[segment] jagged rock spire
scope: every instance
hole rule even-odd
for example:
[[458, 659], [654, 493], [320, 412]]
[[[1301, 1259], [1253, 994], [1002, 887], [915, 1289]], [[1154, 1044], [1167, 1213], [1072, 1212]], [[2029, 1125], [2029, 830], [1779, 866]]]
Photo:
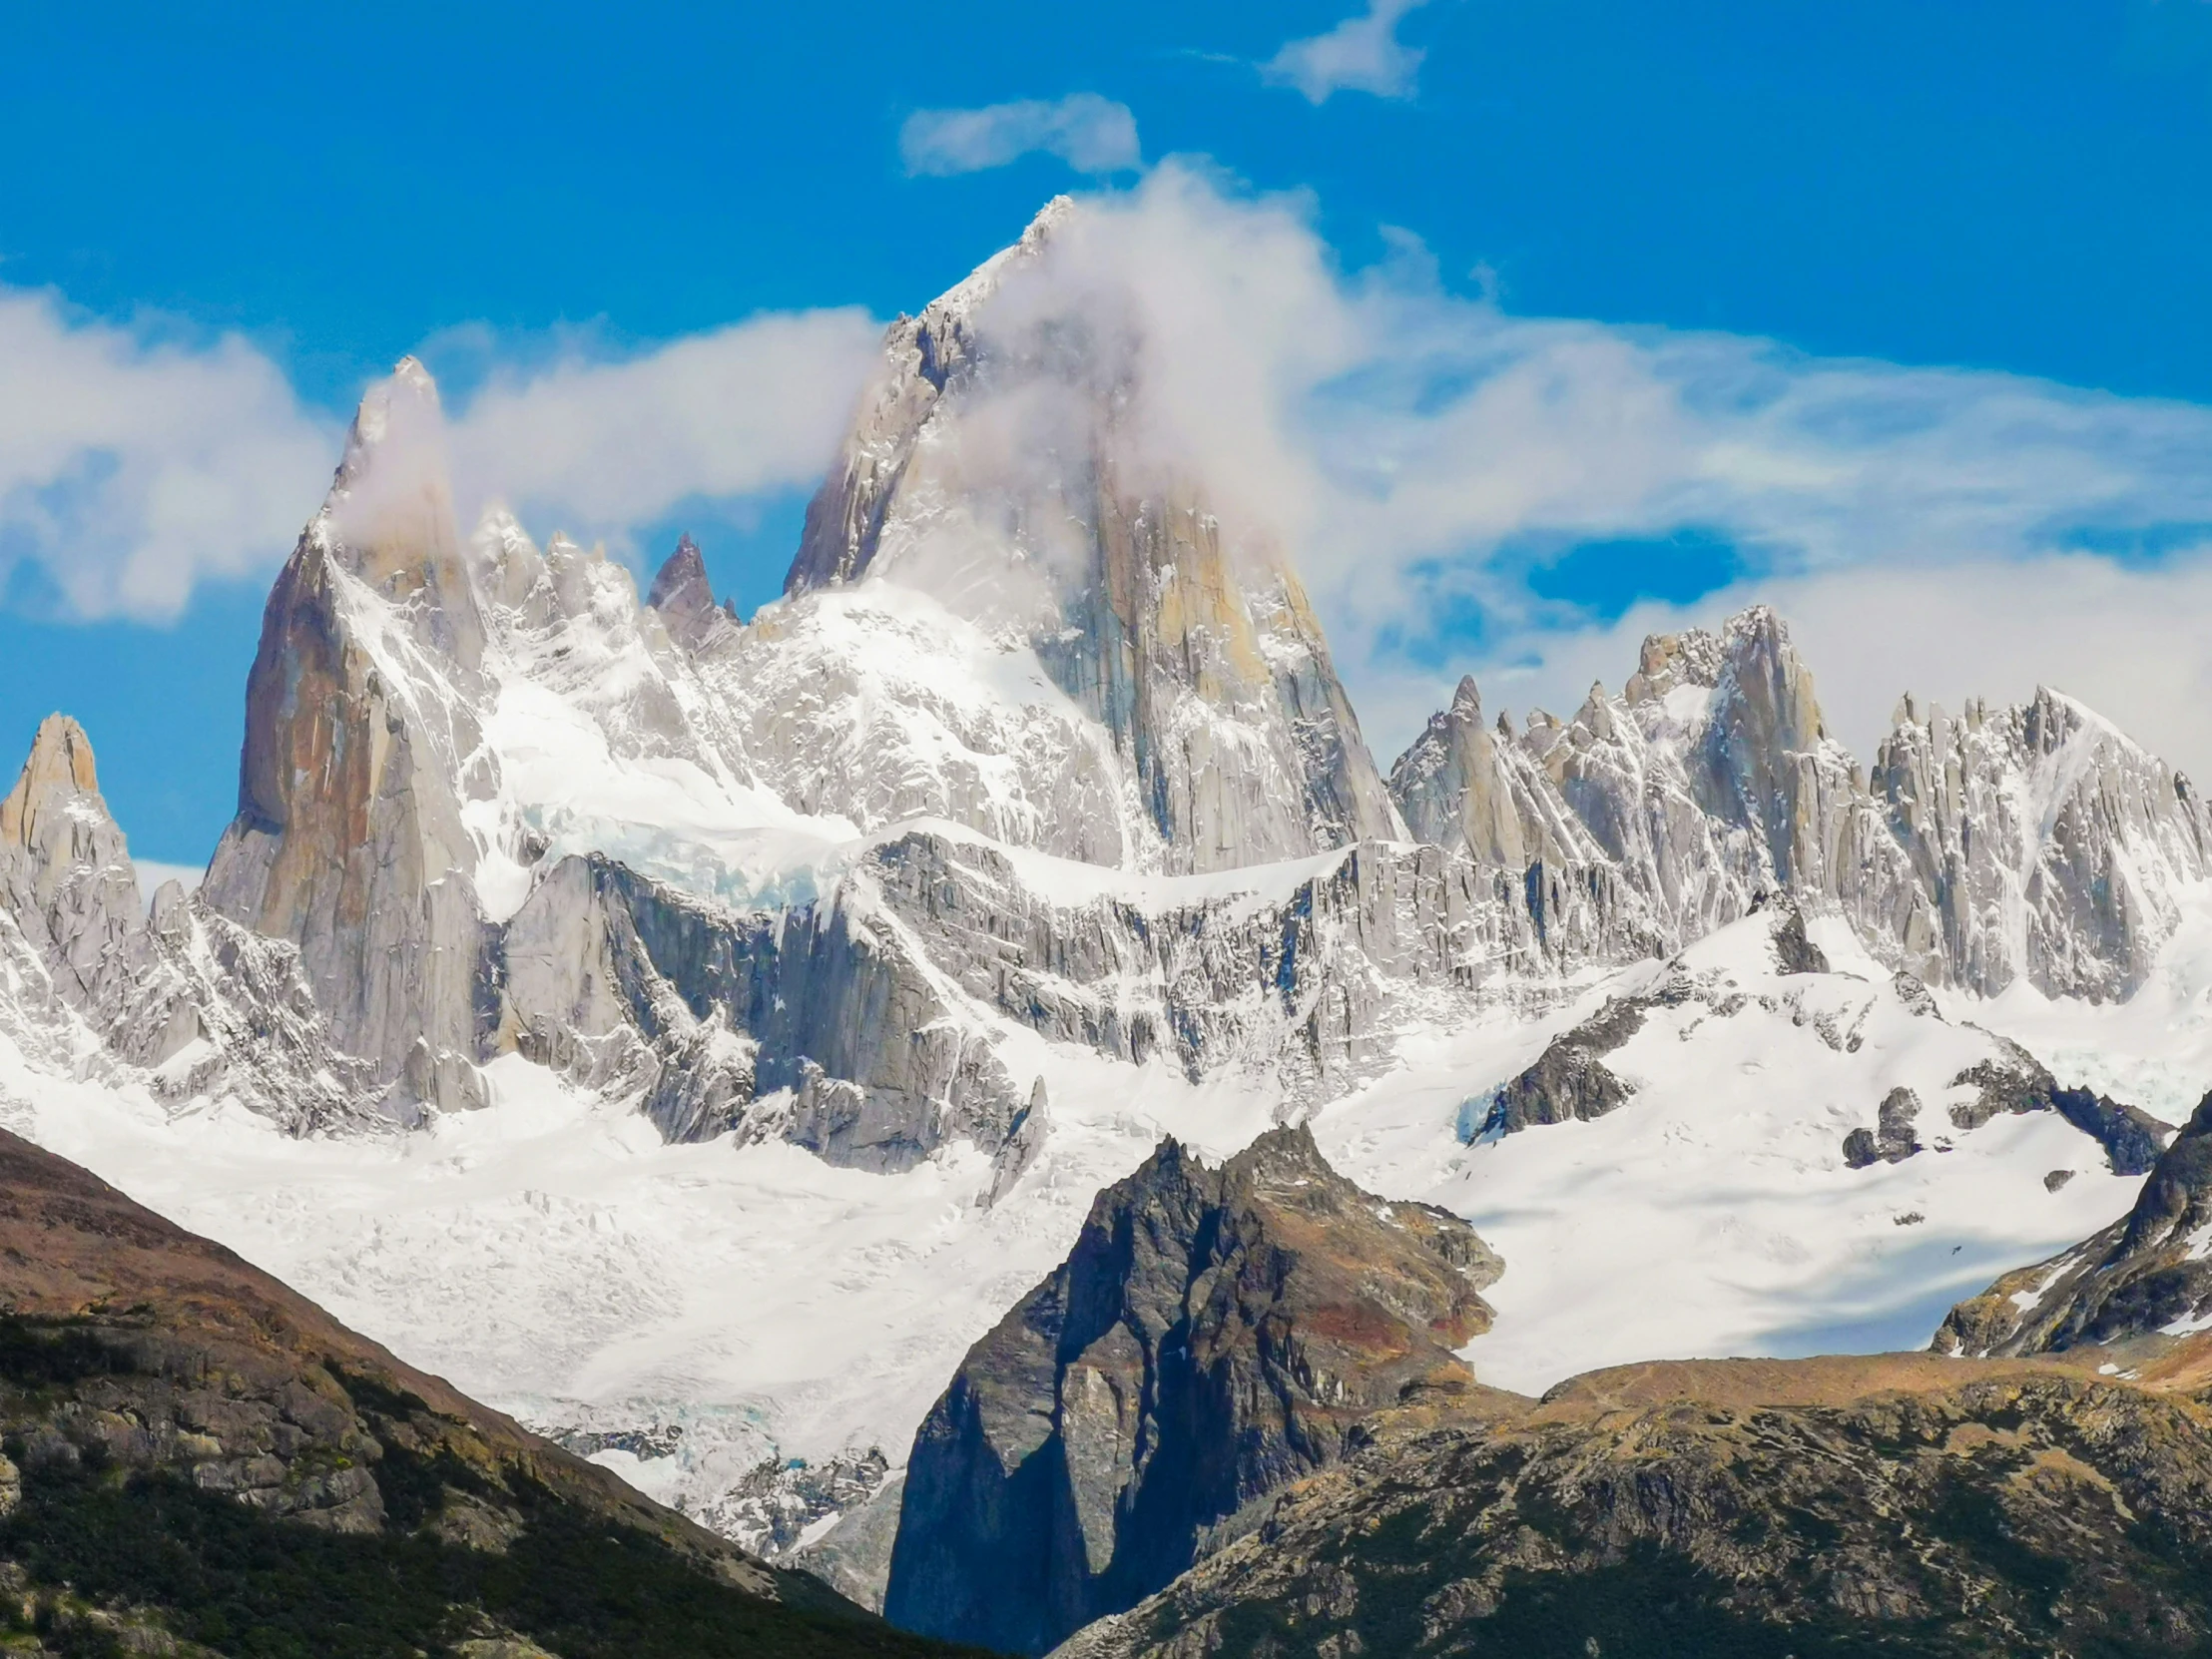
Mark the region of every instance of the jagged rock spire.
[[1519, 872], [1535, 862], [1555, 866], [1599, 860], [1604, 854], [1529, 756], [1485, 723], [1479, 691], [1472, 677], [1463, 677], [1447, 709], [1430, 718], [1426, 731], [1392, 766], [1388, 786], [1414, 837], [1439, 844], [1463, 845], [1478, 862]]
[[[486, 928], [471, 877], [477, 853], [460, 816], [463, 789], [490, 790], [489, 760], [464, 777], [464, 763], [484, 749], [476, 711], [485, 634], [454, 526], [435, 385], [411, 357], [364, 395], [328, 498], [304, 531], [271, 594], [249, 686], [238, 817], [218, 846], [204, 890], [209, 905], [234, 920], [299, 946], [302, 968], [341, 1048], [364, 1057], [414, 1101], [467, 1105], [482, 1097], [471, 1079]], [[401, 682], [387, 660], [394, 651], [405, 657]]]
[[81, 1004], [90, 997], [112, 955], [139, 927], [142, 912], [136, 876], [123, 834], [99, 794], [95, 759], [89, 739], [75, 720], [56, 712], [42, 721], [20, 775], [0, 807], [0, 900], [47, 963], [66, 998]]
[[660, 615], [671, 636], [694, 646], [717, 626], [719, 614], [702, 553], [687, 532], [654, 578], [646, 604]]
[[1103, 728], [1173, 869], [1220, 869], [1403, 832], [1331, 660], [1320, 624], [1267, 525], [1228, 508], [1186, 453], [1163, 453], [1148, 406], [1164, 344], [1145, 324], [1143, 295], [1115, 288], [1111, 260], [1090, 257], [1105, 234], [1081, 204], [1055, 202], [1011, 248], [887, 335], [882, 365], [809, 514], [786, 590], [793, 595], [876, 578], [914, 587], [1001, 636], [1019, 629], [1058, 688]]
[[388, 599], [409, 606], [408, 618], [424, 642], [468, 671], [481, 662], [484, 634], [473, 593], [466, 577], [449, 479], [442, 409], [436, 385], [418, 359], [401, 358], [388, 377], [370, 386], [360, 401], [329, 494], [306, 534], [345, 571]]
[[0, 839], [28, 850], [37, 845], [40, 830], [48, 815], [66, 805], [71, 797], [98, 795], [95, 759], [89, 739], [75, 720], [56, 711], [42, 721], [16, 784], [0, 805]]

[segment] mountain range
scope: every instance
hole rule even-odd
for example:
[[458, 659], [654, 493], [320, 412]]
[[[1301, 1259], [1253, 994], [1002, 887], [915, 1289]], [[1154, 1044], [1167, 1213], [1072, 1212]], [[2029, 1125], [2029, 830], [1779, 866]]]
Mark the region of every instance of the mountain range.
[[[143, 893], [82, 729], [57, 713], [0, 808], [0, 1122], [275, 1275], [339, 1319], [726, 1536], [924, 1633], [1018, 1651], [1154, 1652], [1360, 1650], [1385, 1628], [1439, 1645], [1602, 1567], [1629, 1629], [1665, 1585], [1646, 1548], [1697, 1560], [1682, 1618], [1846, 1642], [1830, 1612], [1963, 1650], [2029, 1624], [2076, 1642], [2161, 1549], [2194, 1551], [2193, 1480], [2085, 1451], [2087, 1417], [2116, 1411], [2161, 1445], [2194, 1431], [2207, 1084], [2212, 1084], [2212, 818], [2188, 781], [2062, 692], [1950, 714], [1907, 696], [1871, 762], [1836, 742], [1783, 618], [1757, 606], [1708, 631], [1656, 636], [1569, 717], [1489, 718], [1471, 678], [1388, 767], [1371, 753], [1291, 556], [1265, 512], [1190, 459], [1139, 299], [1075, 278], [1091, 218], [1062, 200], [969, 279], [888, 330], [878, 370], [812, 506], [782, 597], [746, 619], [720, 603], [688, 538], [644, 590], [624, 564], [492, 510], [465, 533], [456, 517], [435, 384], [411, 358], [363, 398], [327, 496], [275, 582], [248, 682], [238, 810], [199, 885]], [[2059, 1509], [2005, 1510], [2000, 1477], [2056, 1469], [2180, 1530], [2158, 1547], [2116, 1532], [2063, 1595], [2034, 1576]], [[1730, 1468], [1729, 1526], [1625, 1522], [1614, 1472], [1650, 1443], [1683, 1493]], [[1800, 1502], [1743, 1461], [1835, 1430], [1851, 1441], [1844, 1484]], [[1958, 1558], [1935, 1564], [1869, 1518], [1963, 1489]], [[1420, 1613], [1358, 1588], [1446, 1524], [1462, 1542], [1421, 1552]], [[2179, 1643], [2212, 1609], [2184, 1584], [2131, 1612]], [[1662, 1368], [1631, 1388], [1600, 1368], [1733, 1357], [1799, 1369]], [[1803, 1563], [1840, 1535], [1861, 1564], [1812, 1593]], [[1964, 1459], [1906, 1464], [1898, 1413]], [[1929, 1344], [1974, 1363], [1836, 1360]], [[1726, 1426], [1683, 1429], [1680, 1401], [1710, 1401]]]

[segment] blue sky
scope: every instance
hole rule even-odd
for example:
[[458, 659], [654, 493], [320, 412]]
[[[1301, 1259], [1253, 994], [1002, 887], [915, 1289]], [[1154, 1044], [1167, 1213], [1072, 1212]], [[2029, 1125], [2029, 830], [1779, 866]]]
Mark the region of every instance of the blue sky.
[[[876, 320], [918, 306], [1008, 240], [1055, 191], [1115, 191], [1193, 242], [1259, 224], [1320, 274], [1278, 308], [1286, 327], [1323, 313], [1360, 336], [1307, 381], [1283, 429], [1340, 477], [1306, 515], [1318, 588], [1378, 747], [1391, 750], [1437, 686], [1475, 666], [1493, 697], [1571, 699], [1592, 671], [1618, 682], [1641, 627], [1774, 589], [1792, 608], [1831, 697], [1870, 710], [1904, 688], [2012, 697], [2055, 675], [2187, 763], [2212, 749], [2174, 706], [2197, 693], [2212, 471], [2212, 8], [2203, 1], [1816, 6], [1301, 2], [1263, 6], [698, 8], [522, 6], [235, 9], [220, 23], [135, 5], [15, 15], [0, 79], [0, 744], [60, 705], [87, 722], [111, 800], [143, 855], [197, 863], [231, 814], [243, 688], [267, 583], [322, 489], [350, 403], [402, 351], [421, 351], [474, 431], [487, 478], [526, 497], [546, 418], [688, 384], [671, 342], [743, 368], [764, 407], [705, 433], [671, 439], [693, 471], [547, 490], [548, 506], [640, 558], [694, 527], [722, 588], [750, 607], [774, 593], [790, 553], [818, 431], [830, 428]], [[162, 530], [112, 520], [135, 466], [201, 468], [223, 501]], [[1500, 469], [1498, 411], [1475, 420], [1466, 389], [1520, 371], [1544, 383], [1545, 442]], [[1362, 605], [1365, 559], [1387, 562], [1395, 605]], [[1479, 504], [1446, 488], [1476, 470], [1475, 444], [1494, 474]], [[1499, 482], [1557, 477], [1504, 507]], [[75, 407], [91, 361], [107, 389]]]

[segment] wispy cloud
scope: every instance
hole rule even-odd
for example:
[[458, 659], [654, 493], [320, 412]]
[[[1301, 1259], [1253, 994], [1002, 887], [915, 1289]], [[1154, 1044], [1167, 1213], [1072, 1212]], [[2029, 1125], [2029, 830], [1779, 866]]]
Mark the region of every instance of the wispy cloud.
[[[1159, 433], [1158, 451], [1206, 478], [1231, 535], [1241, 524], [1294, 550], [1378, 748], [1394, 748], [1470, 669], [1499, 703], [1571, 710], [1595, 674], [1618, 687], [1643, 628], [1772, 596], [1798, 617], [1818, 671], [1835, 656], [1823, 684], [1839, 728], [1861, 737], [1882, 727], [1898, 694], [2024, 696], [2039, 670], [2201, 769], [2212, 756], [2212, 698], [2207, 698], [2173, 617], [2201, 617], [2212, 572], [2190, 549], [2212, 541], [2212, 409], [2182, 402], [2116, 397], [2011, 375], [1810, 357], [1759, 337], [1517, 317], [1443, 289], [1419, 244], [1402, 237], [1384, 265], [1348, 274], [1314, 230], [1305, 199], [1251, 198], [1171, 163], [1131, 191], [1092, 199], [1059, 237], [1023, 314], [1113, 303], [1140, 340], [1134, 413]], [[1735, 547], [1740, 578], [1691, 607], [1596, 607], [1543, 596], [1539, 562], [1583, 541], [1662, 539], [1689, 530]], [[2120, 644], [2137, 627], [2156, 668]]]
[[1401, 18], [1425, 0], [1371, 0], [1368, 11], [1348, 18], [1322, 35], [1287, 42], [1262, 69], [1269, 80], [1294, 87], [1317, 106], [1339, 91], [1360, 91], [1387, 98], [1411, 97], [1424, 51], [1404, 45], [1395, 34]]
[[771, 314], [671, 341], [642, 354], [612, 357], [593, 352], [585, 338], [526, 370], [495, 370], [447, 423], [459, 509], [470, 515], [489, 497], [503, 498], [531, 523], [626, 546], [631, 531], [696, 497], [726, 500], [816, 484], [835, 451], [859, 390], [878, 358], [881, 325], [858, 308]]
[[1034, 152], [1054, 155], [1079, 173], [1101, 176], [1139, 168], [1141, 157], [1136, 121], [1126, 106], [1095, 94], [1079, 93], [1055, 101], [1025, 100], [972, 109], [919, 110], [908, 117], [900, 132], [901, 157], [909, 175], [945, 176], [998, 168]]
[[[75, 314], [52, 294], [0, 289], [0, 593], [23, 580], [65, 615], [163, 620], [180, 614], [201, 581], [263, 576], [280, 563], [329, 484], [345, 416], [301, 401], [280, 365], [241, 335], [182, 340], [158, 319], [133, 327]], [[623, 356], [596, 349], [589, 335], [513, 342], [504, 357], [494, 335], [471, 342], [480, 382], [444, 423], [462, 515], [496, 495], [530, 514], [536, 524], [627, 546], [631, 531], [696, 498], [729, 502], [815, 484], [826, 465], [876, 356], [880, 324], [850, 309], [769, 314]]]
[[166, 616], [179, 611], [199, 580], [255, 571], [288, 543], [328, 480], [339, 423], [301, 403], [280, 367], [241, 335], [184, 342], [158, 319], [133, 327], [77, 315], [51, 293], [0, 289], [0, 590], [31, 566], [68, 613]]

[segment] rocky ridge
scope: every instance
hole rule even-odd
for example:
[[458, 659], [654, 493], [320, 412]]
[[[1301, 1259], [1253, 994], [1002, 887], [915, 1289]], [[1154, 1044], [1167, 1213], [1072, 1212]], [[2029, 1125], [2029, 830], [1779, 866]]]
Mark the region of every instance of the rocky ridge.
[[2125, 1347], [2131, 1359], [2157, 1356], [2212, 1322], [2212, 1094], [2153, 1163], [2129, 1213], [2067, 1252], [2005, 1275], [1980, 1295], [1954, 1308], [1934, 1340], [1937, 1353], [2001, 1356], [2063, 1353], [2086, 1344]]
[[[1560, 1123], [1594, 1121], [1632, 1103], [1645, 1065], [1665, 1063], [1653, 1052], [1662, 1033], [1686, 1043], [1708, 1020], [1721, 1026], [1753, 1007], [1810, 1031], [1835, 1055], [1856, 1055], [1871, 1035], [1919, 1024], [1928, 1050], [1910, 1065], [1929, 1098], [1907, 1083], [1895, 1083], [1867, 1109], [1875, 1125], [1850, 1128], [1841, 1138], [1842, 1163], [1853, 1169], [1905, 1161], [1931, 1148], [1948, 1152], [1959, 1137], [2004, 1116], [2051, 1112], [2097, 1144], [2113, 1174], [2132, 1177], [2150, 1171], [2170, 1131], [2149, 1114], [2083, 1089], [2064, 1088], [2020, 1045], [1966, 1022], [1947, 1020], [1925, 984], [1902, 970], [1885, 983], [1833, 965], [1810, 939], [1798, 903], [1785, 896], [1767, 899], [1738, 927], [1757, 930], [1765, 949], [1749, 960], [1734, 960], [1708, 946], [1693, 947], [1651, 967], [1642, 986], [1623, 981], [1595, 1012], [1552, 1037], [1532, 1063], [1461, 1108], [1462, 1138], [1474, 1143]], [[1925, 1110], [1938, 1100], [1950, 1132], [1919, 1136]]]
[[2124, 997], [2138, 985], [2178, 921], [2177, 892], [2207, 874], [2212, 826], [2193, 787], [2082, 706], [2045, 688], [2026, 706], [1993, 713], [1976, 702], [1957, 720], [1906, 697], [1870, 773], [1827, 735], [1811, 675], [1771, 610], [1752, 608], [1713, 633], [1650, 637], [1619, 699], [1597, 686], [1569, 724], [1538, 711], [1520, 734], [1485, 731], [1471, 680], [1392, 769], [1393, 792], [1419, 833], [1485, 861], [1608, 862], [1648, 912], [1650, 928], [1678, 946], [1752, 910], [1765, 892], [1789, 892], [1807, 907], [1840, 910], [1878, 956], [1926, 981], [1991, 995], [2022, 978], [2050, 996]]
[[1055, 1651], [1071, 1659], [1191, 1659], [1207, 1653], [1574, 1656], [1682, 1652], [1805, 1656], [2194, 1653], [2212, 1624], [2206, 1496], [2212, 1495], [2212, 1422], [2199, 1398], [2099, 1380], [2084, 1368], [1881, 1355], [1867, 1359], [1663, 1364], [1590, 1374], [1533, 1400], [1495, 1401], [1481, 1419], [1440, 1426], [1377, 1424], [1368, 1449], [1282, 1495], [1263, 1524], [1131, 1611], [1097, 1622]]
[[43, 722], [17, 782], [0, 809], [0, 1028], [21, 1052], [58, 1075], [140, 1083], [156, 1101], [177, 1109], [195, 1101], [234, 1100], [299, 1134], [357, 1125], [373, 1120], [366, 1068], [336, 1048], [290, 948], [229, 921], [172, 881], [143, 903], [126, 841], [100, 795], [93, 747], [77, 723], [57, 714]]
[[[2185, 784], [2055, 693], [2005, 717], [1904, 714], [1869, 781], [1826, 732], [1810, 675], [1775, 616], [1755, 608], [1718, 633], [1653, 637], [1619, 699], [1597, 687], [1573, 721], [1490, 728], [1470, 681], [1382, 782], [1368, 758], [1312, 617], [1260, 526], [1228, 523], [1148, 448], [1143, 320], [1065, 287], [1061, 257], [1091, 231], [1079, 208], [1057, 204], [1016, 247], [887, 336], [883, 368], [813, 508], [785, 598], [745, 625], [715, 604], [697, 546], [681, 545], [642, 604], [627, 571], [556, 536], [543, 550], [497, 512], [464, 544], [453, 531], [433, 385], [411, 361], [365, 399], [331, 490], [273, 593], [252, 683], [240, 812], [203, 889], [212, 912], [291, 944], [338, 1052], [368, 1067], [388, 1117], [480, 1103], [482, 1062], [514, 1050], [638, 1101], [671, 1137], [782, 1132], [830, 1158], [895, 1169], [955, 1138], [997, 1149], [1036, 1089], [999, 1057], [1013, 1028], [1137, 1061], [1162, 1050], [1195, 1076], [1227, 1067], [1278, 1071], [1292, 1101], [1327, 1100], [1384, 1066], [1403, 1021], [1546, 997], [1575, 976], [1676, 950], [1777, 894], [1847, 916], [1878, 956], [1930, 982], [1992, 991], [2022, 974], [2054, 994], [2123, 994], [2174, 922], [2174, 887], [2204, 872], [2204, 815]], [[1339, 852], [1328, 871], [1237, 875], [1238, 891], [1163, 884], [1150, 870], [1211, 873]], [[904, 1048], [855, 1029], [878, 1006], [911, 1023]], [[1029, 411], [1026, 448], [987, 441], [1014, 409]], [[1146, 877], [1102, 883], [1061, 860]]]

